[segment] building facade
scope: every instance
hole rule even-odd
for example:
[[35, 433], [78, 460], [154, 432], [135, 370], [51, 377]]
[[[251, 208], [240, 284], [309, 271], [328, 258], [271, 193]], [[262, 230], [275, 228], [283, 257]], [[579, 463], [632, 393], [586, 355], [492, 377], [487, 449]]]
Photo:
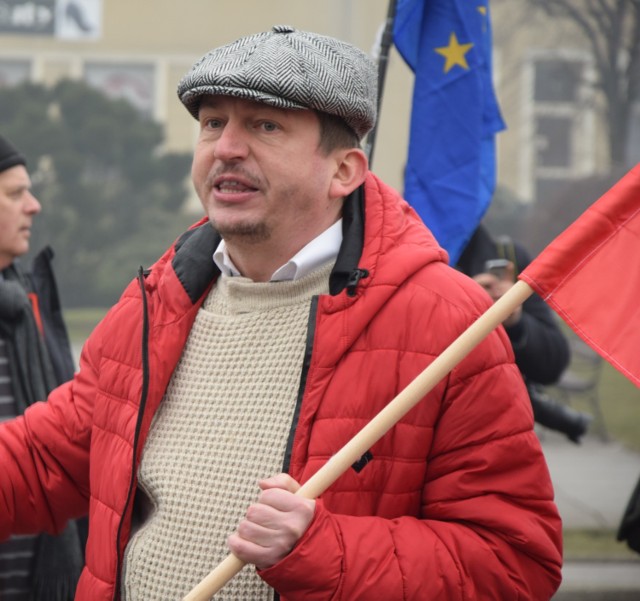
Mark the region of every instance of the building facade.
[[[191, 150], [197, 134], [196, 125], [175, 96], [179, 79], [199, 57], [214, 47], [250, 33], [266, 30], [275, 24], [287, 24], [341, 38], [375, 54], [388, 8], [388, 0], [327, 0], [320, 5], [313, 0], [136, 0], [0, 0], [0, 89], [26, 80], [50, 84], [64, 77], [82, 79], [111, 96], [127, 99], [144, 114], [164, 124], [168, 149]], [[494, 72], [498, 97], [508, 129], [498, 135], [498, 181], [523, 203], [530, 203], [573, 180], [604, 172], [609, 168], [600, 100], [592, 84], [595, 75], [592, 57], [584, 40], [568, 24], [532, 11], [527, 2], [491, 0], [494, 44]], [[386, 181], [400, 190], [407, 147], [413, 77], [398, 53], [391, 49], [372, 169]], [[640, 147], [640, 125], [630, 137], [630, 143]]]

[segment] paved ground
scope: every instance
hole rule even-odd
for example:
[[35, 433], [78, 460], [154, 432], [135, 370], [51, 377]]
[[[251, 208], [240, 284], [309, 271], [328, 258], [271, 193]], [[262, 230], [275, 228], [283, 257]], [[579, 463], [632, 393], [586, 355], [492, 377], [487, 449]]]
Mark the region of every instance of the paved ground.
[[640, 561], [618, 562], [590, 562], [566, 563], [563, 569], [563, 582], [558, 592], [554, 597], [554, 601], [594, 601], [599, 600], [624, 601], [631, 600], [638, 601], [640, 597]]
[[[605, 443], [594, 437], [586, 438], [581, 445], [575, 445], [553, 432], [541, 431], [540, 436], [555, 488], [557, 504], [566, 529], [579, 529], [583, 528], [616, 530], [631, 493], [640, 475], [640, 453], [631, 452], [616, 442]], [[563, 582], [553, 601], [640, 601], [640, 561], [602, 561], [566, 562], [563, 571]]]
[[571, 443], [564, 437], [553, 432], [545, 431], [540, 433], [540, 437], [551, 474], [555, 490], [557, 503], [566, 528], [593, 528], [616, 529], [631, 493], [640, 475], [640, 453], [631, 452], [616, 442], [603, 443], [596, 437], [588, 437], [579, 445]]

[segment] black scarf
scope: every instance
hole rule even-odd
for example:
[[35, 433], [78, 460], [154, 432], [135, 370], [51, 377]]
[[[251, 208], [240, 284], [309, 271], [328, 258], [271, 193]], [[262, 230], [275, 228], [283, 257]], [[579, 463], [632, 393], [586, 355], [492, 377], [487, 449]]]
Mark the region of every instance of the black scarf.
[[[0, 333], [5, 338], [13, 391], [18, 412], [23, 413], [26, 408], [35, 402], [46, 400], [48, 394], [57, 384], [51, 362], [37, 324], [27, 292], [30, 288], [27, 278], [14, 264], [2, 272], [3, 278], [0, 282]], [[70, 522], [60, 535], [41, 534], [38, 538], [32, 576], [31, 601], [73, 601], [76, 585], [84, 562], [82, 548], [76, 522]]]
[[9, 363], [15, 401], [19, 414], [23, 413], [27, 406], [47, 398], [48, 394], [57, 384], [44, 342], [38, 329], [27, 293], [25, 276], [13, 265], [3, 271], [4, 281], [0, 281], [0, 330], [6, 340]]

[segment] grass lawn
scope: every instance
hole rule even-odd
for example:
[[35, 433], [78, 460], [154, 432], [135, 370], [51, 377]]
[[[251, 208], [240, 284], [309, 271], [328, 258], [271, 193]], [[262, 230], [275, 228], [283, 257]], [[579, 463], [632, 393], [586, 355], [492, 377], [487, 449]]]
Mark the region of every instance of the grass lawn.
[[600, 404], [604, 415], [605, 424], [612, 438], [623, 443], [629, 448], [640, 451], [640, 390], [626, 378], [607, 363], [605, 363], [600, 382], [599, 391]]
[[[604, 426], [610, 439], [621, 443], [631, 450], [640, 451], [640, 389], [607, 362], [602, 359], [597, 390], [597, 396], [604, 420]], [[588, 400], [588, 395], [581, 393], [573, 393], [569, 399], [570, 407], [594, 415], [594, 411]], [[581, 359], [580, 353], [573, 349], [572, 354], [572, 362], [568, 369], [580, 376], [588, 378], [589, 362]], [[564, 323], [560, 320], [560, 325], [572, 345], [577, 343], [580, 348], [585, 346], [575, 333]], [[554, 387], [549, 387], [548, 391], [553, 397], [563, 401], [563, 396], [554, 391]], [[591, 432], [595, 434], [599, 432], [600, 425], [596, 419], [591, 427]]]
[[[608, 363], [604, 360], [598, 387], [598, 395], [599, 403], [604, 419], [605, 428], [610, 439], [620, 442], [630, 449], [640, 452], [640, 390]], [[571, 399], [571, 407], [578, 410], [593, 414], [593, 409], [585, 397], [576, 393]], [[598, 423], [594, 422], [591, 429], [594, 434], [598, 432]]]
[[97, 324], [104, 316], [107, 312], [107, 308], [80, 308], [76, 309], [70, 309], [64, 310], [64, 318], [66, 322], [70, 338], [72, 344], [82, 344]]
[[640, 555], [628, 547], [625, 542], [617, 542], [616, 537], [616, 532], [609, 530], [564, 530], [564, 560], [585, 560], [604, 559], [614, 561], [638, 561], [640, 570]]

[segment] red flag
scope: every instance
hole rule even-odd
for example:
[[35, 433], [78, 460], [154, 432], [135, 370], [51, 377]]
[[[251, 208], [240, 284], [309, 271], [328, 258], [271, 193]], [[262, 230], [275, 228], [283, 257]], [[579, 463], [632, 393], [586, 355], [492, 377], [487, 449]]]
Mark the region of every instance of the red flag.
[[640, 165], [638, 164], [596, 202], [579, 218], [543, 250], [541, 254], [518, 276], [533, 288], [567, 323], [582, 339], [636, 385], [640, 386]]

